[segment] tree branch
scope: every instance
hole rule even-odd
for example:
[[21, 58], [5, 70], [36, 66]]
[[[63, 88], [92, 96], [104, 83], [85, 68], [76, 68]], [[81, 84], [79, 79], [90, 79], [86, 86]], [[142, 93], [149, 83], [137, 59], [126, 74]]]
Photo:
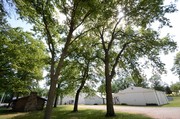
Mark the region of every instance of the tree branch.
[[114, 39], [116, 29], [118, 25], [121, 21], [123, 17], [122, 17], [120, 18], [119, 19], [117, 23], [116, 23], [113, 29], [113, 32], [112, 33], [110, 42], [108, 44], [108, 51], [110, 49], [115, 38]]
[[114, 64], [112, 68], [111, 75], [112, 78], [115, 74], [115, 69], [119, 61], [119, 59], [121, 56], [123, 52], [126, 48], [131, 42], [128, 42], [124, 44], [121, 50], [117, 56]]

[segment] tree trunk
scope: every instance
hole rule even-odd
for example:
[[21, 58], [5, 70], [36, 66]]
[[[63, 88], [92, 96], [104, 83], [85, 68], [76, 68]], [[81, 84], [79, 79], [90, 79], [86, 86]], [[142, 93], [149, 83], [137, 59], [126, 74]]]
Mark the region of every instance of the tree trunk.
[[57, 79], [53, 78], [52, 80], [51, 78], [51, 84], [48, 95], [48, 99], [45, 111], [44, 119], [50, 119], [51, 117], [53, 105], [54, 97], [55, 97], [56, 85]]
[[105, 98], [101, 98], [103, 99], [103, 106], [105, 103]]
[[73, 112], [78, 112], [78, 103], [80, 91], [78, 90], [76, 93], [74, 106]]
[[54, 107], [56, 108], [58, 104], [59, 94], [56, 94], [55, 100], [54, 103]]
[[109, 55], [107, 51], [105, 51], [105, 76], [106, 80], [105, 78], [106, 82], [106, 109], [107, 107], [106, 117], [110, 117], [115, 116], [115, 114], [113, 106], [112, 90], [111, 84], [112, 78], [112, 76], [110, 74], [110, 72], [109, 67], [110, 69], [109, 64]]
[[74, 107], [73, 112], [78, 112], [78, 107], [79, 95], [84, 86], [84, 85], [86, 81], [86, 79], [83, 79], [79, 88], [76, 93]]
[[60, 105], [63, 105], [63, 94], [60, 93]]
[[[54, 107], [57, 107], [59, 98], [59, 92], [56, 92], [56, 95], [54, 103]], [[57, 89], [61, 88], [60, 87], [60, 84], [59, 83]]]
[[115, 114], [113, 106], [112, 90], [111, 85], [111, 79], [109, 78], [107, 79], [106, 80], [106, 108], [107, 110], [106, 117], [110, 117], [115, 116]]

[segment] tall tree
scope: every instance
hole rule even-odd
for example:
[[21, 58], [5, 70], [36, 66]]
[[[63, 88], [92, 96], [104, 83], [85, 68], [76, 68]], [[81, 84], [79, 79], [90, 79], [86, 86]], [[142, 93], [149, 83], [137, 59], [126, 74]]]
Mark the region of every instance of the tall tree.
[[0, 79], [3, 83], [0, 84], [2, 90], [2, 88], [7, 91], [17, 92], [29, 92], [31, 87], [30, 86], [35, 80], [39, 80], [43, 78], [42, 76], [43, 72], [43, 66], [44, 68], [46, 58], [45, 51], [44, 47], [42, 42], [35, 39], [31, 37], [31, 33], [24, 32], [19, 28], [11, 28], [7, 30], [0, 33], [2, 39], [0, 45], [0, 50], [1, 54], [0, 57], [2, 60], [0, 61], [1, 71], [0, 75], [1, 77]]
[[160, 51], [169, 52], [167, 51], [172, 51], [176, 48], [176, 44], [168, 36], [160, 39], [158, 32], [157, 32], [150, 28], [150, 24], [157, 20], [164, 25], [169, 25], [168, 19], [164, 17], [165, 13], [170, 13], [175, 11], [174, 7], [173, 5], [165, 6], [163, 4], [163, 0], [143, 1], [138, 1], [135, 0], [131, 1], [107, 1], [101, 6], [105, 6], [101, 9], [103, 14], [98, 16], [98, 19], [94, 21], [92, 19], [92, 25], [97, 28], [94, 32], [96, 39], [100, 39], [102, 48], [103, 56], [99, 57], [104, 61], [104, 65], [106, 88], [106, 95], [107, 111], [106, 116], [115, 116], [113, 105], [112, 94], [112, 89], [111, 84], [112, 80], [116, 73], [116, 69], [118, 65], [122, 68], [131, 70], [132, 76], [137, 78], [142, 79], [141, 71], [138, 66], [139, 66], [138, 59], [141, 57], [145, 57], [149, 59], [152, 63], [159, 71], [164, 69], [163, 63], [160, 60], [158, 56]]
[[[88, 34], [87, 36], [82, 37], [80, 41], [78, 41], [72, 45], [71, 49], [69, 51], [71, 52], [69, 56], [69, 58], [75, 62], [77, 62], [76, 65], [76, 66], [79, 70], [79, 76], [78, 80], [79, 84], [76, 92], [74, 106], [73, 112], [77, 112], [78, 110], [78, 106], [79, 96], [87, 82], [90, 84], [96, 80], [96, 78], [92, 75], [96, 74], [93, 72], [93, 69], [97, 67], [98, 63], [97, 61], [96, 63], [95, 49], [94, 45], [95, 41], [89, 37], [88, 38]], [[91, 48], [86, 48], [89, 47]]]
[[[51, 119], [52, 107], [55, 95], [57, 81], [58, 81], [60, 73], [61, 72], [64, 60], [68, 54], [68, 49], [69, 47], [73, 42], [75, 40], [86, 32], [88, 32], [88, 30], [84, 30], [83, 26], [88, 23], [88, 18], [89, 18], [97, 11], [98, 7], [98, 1], [94, 0], [82, 1], [84, 0], [51, 0], [53, 1], [45, 0], [40, 1], [34, 0], [28, 1], [18, 0], [14, 0], [18, 9], [18, 12], [21, 16], [23, 18], [34, 24], [34, 30], [40, 34], [36, 34], [42, 36], [46, 41], [51, 55], [51, 59], [50, 63], [51, 67], [50, 74], [50, 89], [49, 91], [47, 104], [44, 117], [46, 119]], [[65, 18], [65, 20], [60, 20], [61, 18]], [[77, 29], [81, 26], [82, 29]], [[56, 63], [57, 61], [57, 66], [55, 65]]]

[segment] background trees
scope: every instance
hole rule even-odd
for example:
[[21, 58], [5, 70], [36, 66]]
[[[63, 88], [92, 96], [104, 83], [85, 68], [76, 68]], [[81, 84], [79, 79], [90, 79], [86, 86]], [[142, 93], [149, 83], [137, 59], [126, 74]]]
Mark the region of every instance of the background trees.
[[174, 65], [172, 69], [173, 72], [179, 76], [179, 80], [180, 78], [180, 53], [179, 51], [176, 55], [176, 56], [174, 60]]
[[1, 52], [0, 57], [2, 59], [0, 62], [0, 67], [1, 65], [0, 71], [1, 71], [0, 75], [0, 79], [3, 83], [0, 84], [1, 90], [5, 91], [20, 92], [28, 92], [34, 87], [31, 87], [32, 83], [41, 79], [42, 79], [43, 69], [44, 66], [46, 61], [47, 55], [45, 55], [45, 48], [42, 42], [37, 40], [33, 38], [31, 33], [25, 32], [23, 32], [21, 28], [12, 28], [7, 24], [6, 23], [7, 27], [3, 29], [1, 29], [0, 35], [1, 33], [0, 52]]
[[173, 84], [170, 86], [170, 87], [172, 91], [176, 93], [176, 95], [179, 93], [180, 89], [180, 82], [178, 82]]
[[163, 83], [160, 75], [158, 74], [154, 74], [149, 80], [151, 83], [151, 88], [153, 88], [153, 89], [161, 91], [165, 91], [165, 87]]

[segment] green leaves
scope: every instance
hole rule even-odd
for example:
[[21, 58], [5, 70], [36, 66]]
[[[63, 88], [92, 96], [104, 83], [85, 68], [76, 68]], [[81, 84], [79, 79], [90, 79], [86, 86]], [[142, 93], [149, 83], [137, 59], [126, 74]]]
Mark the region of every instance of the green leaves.
[[0, 67], [1, 65], [0, 71], [1, 71], [0, 75], [1, 85], [2, 90], [8, 90], [16, 92], [22, 92], [24, 88], [25, 93], [27, 89], [27, 88], [31, 83], [34, 80], [38, 80], [42, 79], [42, 71], [45, 64], [45, 61], [47, 57], [45, 54], [44, 50], [44, 45], [39, 41], [33, 38], [31, 33], [25, 32], [23, 32], [21, 28], [12, 28], [8, 26], [8, 29], [4, 29], [4, 31], [1, 31], [0, 34], [1, 41], [0, 44], [0, 53], [1, 51], [0, 58], [2, 59], [0, 62]]
[[179, 51], [176, 55], [176, 56], [174, 60], [174, 65], [172, 69], [173, 73], [179, 76], [179, 80], [180, 78], [180, 53]]

